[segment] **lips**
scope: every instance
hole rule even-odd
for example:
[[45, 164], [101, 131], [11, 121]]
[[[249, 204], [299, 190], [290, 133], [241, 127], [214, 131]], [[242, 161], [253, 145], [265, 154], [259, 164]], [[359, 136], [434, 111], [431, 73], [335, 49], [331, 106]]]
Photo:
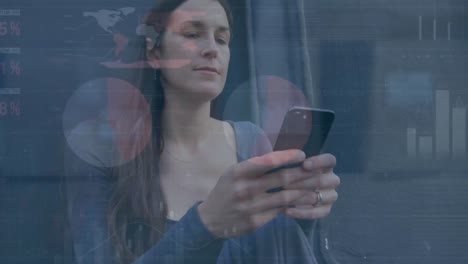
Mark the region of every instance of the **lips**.
[[196, 71], [208, 71], [213, 72], [219, 74], [221, 74], [218, 72], [220, 71], [213, 67], [199, 67], [194, 69]]

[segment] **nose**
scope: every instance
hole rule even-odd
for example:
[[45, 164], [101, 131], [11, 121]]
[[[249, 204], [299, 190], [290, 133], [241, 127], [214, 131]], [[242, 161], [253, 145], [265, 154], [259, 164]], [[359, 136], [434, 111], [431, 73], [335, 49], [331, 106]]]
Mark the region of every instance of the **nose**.
[[203, 46], [201, 52], [201, 54], [202, 56], [207, 58], [212, 59], [217, 57], [219, 52], [219, 48], [214, 37], [210, 37], [202, 44]]

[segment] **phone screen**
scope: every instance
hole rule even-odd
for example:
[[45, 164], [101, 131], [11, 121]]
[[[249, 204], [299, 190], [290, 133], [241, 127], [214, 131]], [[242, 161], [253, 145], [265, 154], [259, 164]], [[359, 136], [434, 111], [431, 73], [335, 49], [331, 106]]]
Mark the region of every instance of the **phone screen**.
[[[335, 115], [333, 111], [329, 110], [298, 107], [292, 107], [287, 113], [283, 121], [283, 123], [274, 147], [274, 151], [277, 151], [291, 149], [299, 149], [303, 150], [307, 157], [318, 155], [321, 151], [334, 120]], [[300, 166], [301, 163], [278, 167], [268, 172], [271, 173], [286, 168], [290, 168]], [[282, 191], [281, 186], [267, 191], [268, 193]]]
[[288, 111], [285, 117], [278, 137], [274, 149], [276, 151], [290, 149], [302, 149], [305, 153], [307, 157], [318, 155], [321, 151], [331, 127], [334, 120], [334, 113], [330, 110], [307, 108], [302, 108], [295, 107]]

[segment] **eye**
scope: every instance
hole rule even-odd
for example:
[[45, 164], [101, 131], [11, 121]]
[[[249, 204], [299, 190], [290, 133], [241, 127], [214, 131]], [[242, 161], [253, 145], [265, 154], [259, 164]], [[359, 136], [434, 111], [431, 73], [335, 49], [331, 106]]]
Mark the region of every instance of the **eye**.
[[199, 33], [195, 32], [186, 32], [188, 33], [184, 33], [183, 36], [187, 38], [194, 39], [199, 37]]
[[227, 40], [226, 40], [223, 38], [217, 38], [216, 40], [219, 44], [226, 45], [227, 44]]
[[225, 45], [229, 44], [230, 40], [229, 35], [224, 34], [220, 34], [216, 36], [216, 40], [219, 44], [224, 45]]

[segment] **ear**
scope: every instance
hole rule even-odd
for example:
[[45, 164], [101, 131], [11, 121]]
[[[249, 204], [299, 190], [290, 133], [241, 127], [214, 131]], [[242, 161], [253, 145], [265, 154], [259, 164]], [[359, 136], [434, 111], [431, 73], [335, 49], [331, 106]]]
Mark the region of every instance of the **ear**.
[[155, 45], [154, 41], [150, 38], [146, 38], [146, 48], [147, 46], [146, 55], [148, 60], [160, 60], [160, 48], [156, 48]]

